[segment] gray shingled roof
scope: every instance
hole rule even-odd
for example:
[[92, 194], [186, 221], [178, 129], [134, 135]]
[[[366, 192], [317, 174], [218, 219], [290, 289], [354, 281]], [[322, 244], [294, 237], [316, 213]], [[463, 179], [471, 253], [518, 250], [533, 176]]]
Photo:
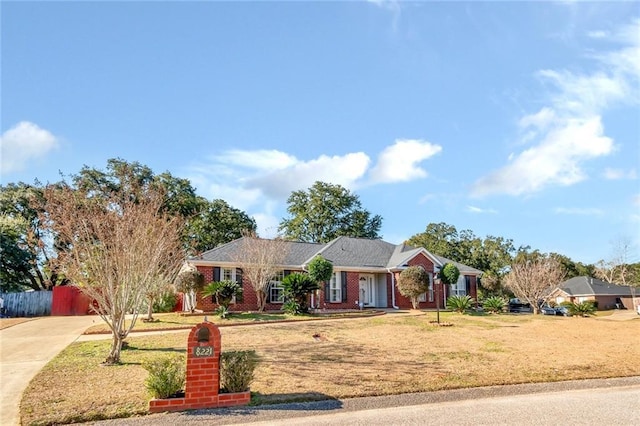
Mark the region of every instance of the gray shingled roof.
[[[285, 263], [286, 266], [300, 266], [315, 255], [325, 245], [321, 244], [298, 242], [288, 242], [288, 248]], [[235, 262], [235, 253], [241, 246], [244, 237], [216, 247], [203, 253], [199, 256], [192, 259], [196, 260], [201, 260], [215, 262]]]
[[451, 263], [455, 265], [457, 267], [461, 274], [480, 274], [483, 272], [482, 271], [466, 265], [453, 261], [442, 256], [437, 255], [433, 254], [434, 257], [443, 265], [447, 263]]
[[[334, 268], [377, 268], [381, 269], [401, 267], [404, 263], [424, 250], [403, 244], [396, 245], [380, 240], [376, 240], [341, 236], [325, 244], [298, 242], [289, 241], [287, 255], [283, 266], [303, 266], [313, 259], [317, 255], [321, 255], [333, 263]], [[243, 238], [240, 238], [210, 250], [197, 257], [191, 259], [212, 262], [234, 262], [235, 253], [241, 246]], [[442, 265], [449, 263], [455, 264], [462, 274], [479, 274], [483, 272], [470, 267], [427, 252], [431, 256]]]
[[585, 296], [589, 295], [604, 296], [631, 296], [631, 292], [630, 287], [611, 284], [595, 278], [583, 276], [572, 278], [562, 283], [559, 288], [568, 294], [574, 296]]
[[390, 243], [380, 240], [367, 239], [347, 237], [342, 236], [333, 240], [326, 245], [319, 254], [333, 263], [334, 267], [364, 267], [383, 268], [387, 267], [388, 262], [394, 251], [396, 246]]

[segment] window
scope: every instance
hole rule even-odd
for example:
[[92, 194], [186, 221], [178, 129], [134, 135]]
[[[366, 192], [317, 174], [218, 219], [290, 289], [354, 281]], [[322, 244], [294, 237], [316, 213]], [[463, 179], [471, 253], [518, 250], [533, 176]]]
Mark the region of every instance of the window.
[[[220, 281], [227, 281], [238, 282], [242, 287], [242, 277], [241, 270], [234, 268], [226, 268], [220, 267]], [[231, 299], [231, 304], [237, 304], [236, 296]]]
[[333, 303], [337, 303], [342, 302], [342, 291], [340, 279], [341, 279], [341, 275], [335, 272], [334, 272], [331, 278], [329, 288], [329, 301]]
[[418, 299], [419, 302], [428, 302], [426, 301], [433, 302], [434, 300], [434, 296], [433, 277], [433, 273], [430, 272], [428, 273], [429, 277], [429, 283], [428, 287], [429, 287], [427, 292], [421, 294]]
[[269, 293], [269, 302], [272, 303], [280, 304], [284, 302], [284, 290], [282, 284], [284, 277], [284, 271], [279, 271], [272, 279], [270, 282]]
[[457, 282], [456, 283], [451, 285], [451, 295], [463, 296], [467, 294], [466, 287], [467, 289], [467, 284], [466, 286], [467, 281], [465, 276], [461, 275], [460, 275]]
[[223, 281], [236, 281], [236, 272], [235, 268], [221, 268], [220, 275], [220, 280]]

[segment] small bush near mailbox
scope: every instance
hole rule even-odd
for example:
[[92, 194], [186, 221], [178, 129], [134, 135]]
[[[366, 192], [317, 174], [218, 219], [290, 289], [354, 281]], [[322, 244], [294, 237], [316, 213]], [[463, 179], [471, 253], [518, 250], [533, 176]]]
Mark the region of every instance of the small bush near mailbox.
[[257, 354], [253, 351], [230, 351], [221, 353], [220, 368], [221, 390], [230, 393], [243, 392], [249, 390], [250, 385], [254, 379], [254, 371], [258, 361]]
[[169, 397], [184, 389], [186, 374], [185, 360], [183, 356], [176, 355], [172, 356], [159, 358], [144, 363], [143, 366], [149, 373], [145, 385], [148, 390], [154, 398], [160, 399]]

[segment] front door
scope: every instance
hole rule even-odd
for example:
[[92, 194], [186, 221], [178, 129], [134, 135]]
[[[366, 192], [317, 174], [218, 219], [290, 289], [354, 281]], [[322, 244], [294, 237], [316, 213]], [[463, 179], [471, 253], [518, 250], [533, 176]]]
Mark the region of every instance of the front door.
[[360, 274], [359, 281], [359, 291], [360, 303], [362, 303], [364, 307], [375, 307], [375, 276], [372, 274]]

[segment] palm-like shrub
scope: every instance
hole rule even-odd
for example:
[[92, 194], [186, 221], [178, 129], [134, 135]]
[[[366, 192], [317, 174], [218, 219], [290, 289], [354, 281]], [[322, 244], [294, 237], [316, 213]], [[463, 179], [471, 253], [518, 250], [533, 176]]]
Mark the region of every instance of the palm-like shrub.
[[506, 306], [506, 301], [501, 297], [497, 296], [493, 296], [484, 300], [483, 307], [484, 311], [492, 313], [499, 313], [503, 311]]
[[575, 316], [581, 316], [586, 317], [595, 314], [596, 308], [592, 301], [585, 301], [580, 303], [572, 303], [566, 305], [569, 311], [570, 315]]
[[308, 312], [308, 302], [307, 304], [308, 295], [312, 292], [319, 289], [319, 284], [312, 278], [309, 275], [300, 273], [293, 273], [284, 277], [282, 284], [285, 300], [287, 301], [285, 309], [288, 313], [299, 314]]
[[241, 297], [243, 293], [242, 285], [234, 281], [224, 280], [209, 283], [204, 289], [202, 294], [206, 297], [213, 296], [219, 306], [225, 308], [224, 310], [227, 311], [229, 306], [233, 300], [234, 297]]
[[474, 300], [470, 296], [466, 295], [463, 296], [459, 295], [454, 295], [449, 297], [448, 297], [446, 302], [447, 308], [459, 313], [462, 313], [473, 308]]

